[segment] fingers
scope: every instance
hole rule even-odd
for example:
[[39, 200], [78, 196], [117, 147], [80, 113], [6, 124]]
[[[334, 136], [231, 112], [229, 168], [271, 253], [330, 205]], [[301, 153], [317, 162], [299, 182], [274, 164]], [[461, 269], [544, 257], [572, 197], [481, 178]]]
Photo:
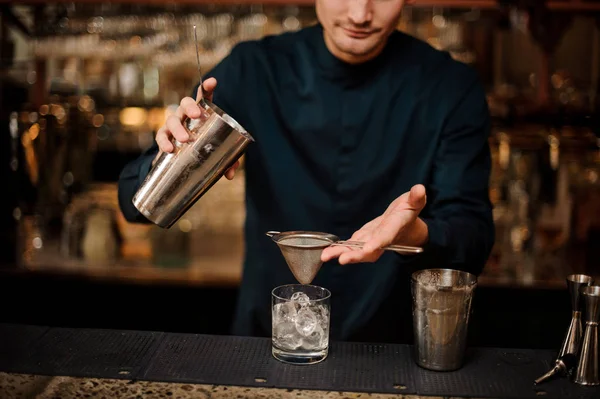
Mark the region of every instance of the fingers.
[[[330, 246], [324, 249], [321, 255], [321, 260], [324, 262], [338, 258], [339, 264], [357, 263], [362, 261], [369, 262], [376, 260], [380, 255], [375, 251], [365, 251], [359, 248], [347, 246], [339, 246]], [[367, 241], [371, 235], [370, 231], [374, 225], [376, 225], [382, 219], [379, 217], [366, 224], [359, 230], [354, 233], [348, 241]]]
[[329, 246], [322, 251], [321, 256], [321, 261], [326, 262], [338, 258], [343, 254], [347, 252], [352, 251], [352, 249], [348, 247], [338, 246]]
[[410, 191], [403, 194], [394, 201], [383, 214], [367, 223], [359, 230], [355, 232], [350, 240], [365, 242], [362, 248], [353, 248], [341, 246], [331, 246], [323, 250], [320, 259], [324, 262], [337, 258], [339, 263], [343, 265], [352, 263], [373, 262], [380, 258], [384, 251], [383, 248], [395, 242], [397, 238], [407, 234], [411, 236], [415, 232], [414, 223], [426, 203], [426, 194], [424, 185], [419, 184], [412, 187]]
[[170, 139], [173, 137], [178, 141], [182, 143], [189, 141], [189, 134], [183, 126], [182, 121], [185, 117], [198, 118], [202, 116], [202, 112], [195, 100], [190, 97], [184, 97], [181, 101], [179, 106], [174, 114], [168, 117], [164, 126], [159, 129], [155, 139], [161, 151], [167, 152], [171, 152], [175, 149]]
[[[168, 117], [164, 126], [159, 129], [155, 139], [159, 147], [160, 151], [167, 152], [171, 152], [175, 149], [171, 139], [173, 137], [182, 144], [189, 140], [189, 134], [183, 126], [182, 121], [187, 117], [193, 119], [205, 117], [205, 112], [198, 106], [197, 102], [202, 96], [202, 91], [199, 85], [197, 95], [197, 101], [190, 97], [186, 97], [182, 99], [178, 108], [174, 114]], [[204, 97], [212, 101], [213, 93], [217, 85], [216, 78], [209, 78], [203, 82], [202, 87], [204, 90]], [[227, 171], [226, 176], [229, 180], [233, 178], [235, 171], [239, 165], [238, 161], [234, 166]]]
[[368, 253], [373, 253], [378, 250], [393, 243], [404, 227], [414, 220], [413, 211], [406, 211], [391, 214], [384, 217], [379, 225], [377, 230], [374, 231], [370, 239], [363, 245], [363, 250]]
[[409, 221], [405, 214], [391, 214], [382, 219], [377, 229], [373, 233], [369, 240], [363, 245], [363, 250], [368, 253], [373, 253], [381, 248], [391, 244], [393, 242], [401, 228]]
[[234, 178], [235, 172], [238, 168], [240, 166], [240, 162], [236, 160], [235, 164], [226, 171], [225, 176], [228, 180], [232, 180]]
[[351, 264], [358, 263], [364, 263], [375, 262], [381, 255], [384, 252], [380, 250], [372, 251], [366, 251], [363, 246], [363, 249], [358, 249], [353, 251], [349, 251], [344, 253], [340, 256], [338, 260], [341, 265]]
[[324, 249], [321, 255], [321, 261], [326, 262], [337, 258], [339, 264], [343, 265], [357, 263], [375, 262], [380, 257], [383, 252], [382, 250], [367, 251], [363, 248], [356, 248], [340, 246], [331, 246]]
[[158, 131], [155, 139], [159, 147], [160, 151], [169, 153], [173, 151], [174, 147], [170, 140], [170, 136], [167, 132], [166, 127], [162, 126]]
[[158, 131], [155, 139], [158, 145], [160, 150], [164, 152], [172, 152], [174, 149], [173, 143], [171, 141], [171, 137], [173, 137], [178, 141], [182, 143], [187, 142], [189, 135], [183, 126], [180, 119], [177, 115], [173, 114], [168, 117], [165, 126], [161, 127]]
[[370, 253], [393, 243], [400, 237], [410, 238], [411, 232], [419, 214], [425, 206], [426, 202], [426, 193], [423, 185], [419, 184], [412, 187], [408, 193], [403, 194], [395, 204], [388, 209], [378, 226], [374, 231], [370, 240], [366, 242], [363, 249]]
[[362, 248], [354, 248], [354, 250], [344, 252], [338, 260], [341, 265], [350, 264], [368, 262], [375, 262], [381, 256], [383, 252], [380, 248], [386, 245], [366, 245], [374, 240], [372, 238], [373, 234], [372, 231], [377, 229], [383, 219], [381, 216], [364, 225], [366, 230], [361, 229], [354, 234], [353, 235], [350, 240], [355, 241], [360, 241], [365, 242]]
[[181, 101], [179, 106], [176, 112], [177, 117], [181, 120], [186, 116], [187, 116], [193, 119], [201, 117], [201, 112], [200, 108], [195, 100], [190, 97], [184, 97]]
[[187, 142], [189, 138], [189, 134], [183, 126], [181, 121], [176, 115], [172, 115], [167, 118], [166, 127], [168, 131], [175, 139], [181, 143]]
[[[203, 97], [209, 100], [210, 101], [212, 101], [213, 97], [213, 93], [217, 85], [217, 81], [216, 79], [211, 77], [211, 78], [207, 79], [203, 81], [202, 86], [199, 86], [197, 92], [197, 100], [199, 100]], [[203, 93], [202, 91], [203, 88]]]

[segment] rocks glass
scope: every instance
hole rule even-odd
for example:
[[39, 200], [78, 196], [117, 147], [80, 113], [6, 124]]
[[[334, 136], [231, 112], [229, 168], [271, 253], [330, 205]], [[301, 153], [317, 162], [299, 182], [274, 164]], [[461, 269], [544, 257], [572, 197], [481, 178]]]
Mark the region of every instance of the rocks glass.
[[313, 285], [295, 284], [278, 286], [272, 292], [271, 300], [272, 312], [272, 353], [275, 358], [283, 362], [295, 364], [314, 364], [322, 361], [327, 357], [329, 348], [330, 308], [330, 298], [331, 294], [327, 289]]

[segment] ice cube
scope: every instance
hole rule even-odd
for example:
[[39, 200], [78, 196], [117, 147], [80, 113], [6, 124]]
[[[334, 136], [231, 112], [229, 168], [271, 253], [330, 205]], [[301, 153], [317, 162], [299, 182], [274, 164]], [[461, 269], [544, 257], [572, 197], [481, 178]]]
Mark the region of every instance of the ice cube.
[[302, 345], [302, 341], [301, 337], [297, 333], [295, 324], [290, 322], [283, 322], [285, 323], [274, 324], [273, 329], [273, 336], [274, 344], [278, 347], [282, 349], [294, 350], [298, 348]]
[[301, 335], [305, 337], [310, 335], [314, 331], [317, 324], [317, 319], [313, 311], [307, 307], [303, 307], [303, 308], [299, 310], [296, 317], [295, 324], [297, 330]]
[[302, 342], [302, 348], [308, 350], [320, 350], [326, 348], [328, 345], [328, 337], [325, 331], [321, 327], [318, 323], [315, 328], [309, 336], [303, 337]]
[[275, 304], [273, 314], [273, 324], [286, 323], [294, 323], [297, 313], [296, 309], [293, 303], [289, 302], [284, 302]]
[[290, 300], [297, 303], [304, 304], [308, 304], [310, 301], [309, 297], [303, 292], [296, 292], [291, 296]]
[[328, 308], [322, 305], [317, 305], [317, 306], [313, 308], [313, 310], [317, 319], [318, 324], [324, 328], [329, 325], [329, 313]]

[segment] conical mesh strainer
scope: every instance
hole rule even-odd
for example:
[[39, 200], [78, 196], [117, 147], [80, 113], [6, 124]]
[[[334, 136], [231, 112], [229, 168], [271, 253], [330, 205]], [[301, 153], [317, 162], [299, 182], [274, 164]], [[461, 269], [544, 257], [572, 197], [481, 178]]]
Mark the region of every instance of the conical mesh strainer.
[[322, 265], [321, 254], [324, 249], [340, 239], [337, 236], [325, 233], [306, 231], [292, 231], [284, 232], [270, 231], [265, 234], [271, 237], [278, 246], [287, 264], [297, 281], [302, 284], [310, 284], [316, 275]]
[[[270, 231], [265, 234], [270, 237], [278, 246], [288, 266], [299, 283], [304, 284], [310, 284], [316, 275], [322, 265], [321, 256], [322, 250], [329, 246], [336, 245], [359, 248], [364, 244], [364, 242], [340, 240], [338, 236], [328, 233], [309, 231], [290, 231], [286, 232]], [[382, 249], [404, 254], [415, 254], [423, 252], [423, 248], [417, 247], [394, 245], [383, 247]]]

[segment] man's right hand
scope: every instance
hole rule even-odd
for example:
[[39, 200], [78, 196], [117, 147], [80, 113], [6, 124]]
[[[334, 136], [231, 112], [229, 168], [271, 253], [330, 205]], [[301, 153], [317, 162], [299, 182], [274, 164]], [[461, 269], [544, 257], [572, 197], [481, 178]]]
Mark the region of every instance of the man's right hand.
[[[194, 119], [203, 117], [203, 110], [198, 106], [198, 102], [202, 97], [202, 91], [199, 85], [196, 101], [190, 97], [186, 97], [181, 100], [180, 104], [175, 113], [168, 117], [165, 124], [158, 131], [155, 139], [159, 147], [159, 154], [155, 159], [155, 161], [162, 152], [171, 152], [175, 149], [170, 139], [173, 137], [181, 143], [186, 143], [189, 139], [189, 135], [181, 122], [187, 117]], [[207, 99], [212, 102], [213, 92], [217, 85], [216, 78], [209, 78], [203, 82], [204, 93]], [[239, 166], [239, 160], [233, 166], [226, 171], [225, 176], [229, 180], [233, 179], [236, 170]]]

